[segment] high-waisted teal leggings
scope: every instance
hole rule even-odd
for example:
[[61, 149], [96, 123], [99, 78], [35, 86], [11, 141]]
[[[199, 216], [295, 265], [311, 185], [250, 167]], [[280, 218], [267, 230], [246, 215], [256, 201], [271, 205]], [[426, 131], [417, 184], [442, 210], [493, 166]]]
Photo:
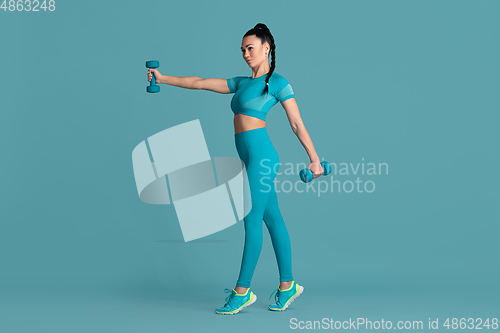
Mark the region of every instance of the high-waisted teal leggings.
[[235, 140], [236, 148], [240, 158], [244, 162], [249, 182], [252, 206], [251, 211], [244, 217], [245, 240], [240, 273], [236, 285], [245, 288], [250, 287], [250, 283], [261, 252], [263, 241], [263, 219], [269, 231], [276, 257], [281, 281], [292, 281], [291, 245], [288, 231], [280, 211], [274, 181], [279, 168], [279, 157], [268, 135], [266, 128], [262, 127], [235, 134]]

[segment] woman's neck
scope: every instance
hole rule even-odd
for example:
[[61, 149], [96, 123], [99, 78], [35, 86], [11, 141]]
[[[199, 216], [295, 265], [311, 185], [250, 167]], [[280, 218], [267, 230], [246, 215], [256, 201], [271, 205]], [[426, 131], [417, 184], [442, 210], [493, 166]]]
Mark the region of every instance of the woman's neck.
[[253, 68], [252, 71], [252, 78], [256, 78], [262, 76], [266, 74], [270, 71], [270, 67], [268, 63], [267, 66], [264, 63], [263, 65], [256, 69]]

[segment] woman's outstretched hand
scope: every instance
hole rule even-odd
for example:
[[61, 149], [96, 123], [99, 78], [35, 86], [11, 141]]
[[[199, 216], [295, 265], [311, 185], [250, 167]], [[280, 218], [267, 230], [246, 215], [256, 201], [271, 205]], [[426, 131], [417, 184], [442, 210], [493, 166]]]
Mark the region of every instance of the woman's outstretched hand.
[[311, 162], [309, 166], [308, 165], [308, 169], [310, 169], [313, 174], [313, 179], [320, 177], [322, 175], [324, 171], [320, 163], [321, 162]]
[[147, 73], [148, 77], [148, 81], [151, 81], [153, 73], [152, 75], [152, 71], [153, 72], [155, 76], [156, 83], [162, 83], [162, 79], [163, 75], [156, 69], [152, 69], [150, 68]]

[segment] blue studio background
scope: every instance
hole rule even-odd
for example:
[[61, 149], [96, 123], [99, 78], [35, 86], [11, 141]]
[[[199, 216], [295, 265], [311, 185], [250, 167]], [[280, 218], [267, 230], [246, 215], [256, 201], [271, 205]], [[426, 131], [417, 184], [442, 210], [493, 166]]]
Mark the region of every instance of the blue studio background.
[[[498, 40], [500, 5], [497, 1], [201, 1], [56, 1], [55, 12], [0, 11], [0, 96], [2, 159], [0, 246], [0, 332], [168, 332], [291, 331], [291, 318], [304, 322], [330, 318], [341, 321], [359, 318], [370, 320], [422, 321], [427, 331], [429, 318], [439, 321], [439, 332], [446, 318], [498, 318], [500, 309], [499, 222], [498, 202], [500, 50]], [[233, 115], [229, 105], [232, 96], [162, 85], [160, 94], [147, 94], [146, 60], [159, 60], [162, 75], [226, 78], [252, 73], [240, 54], [243, 33], [261, 21], [269, 27], [276, 41], [276, 71], [291, 82], [303, 120], [320, 158], [333, 163], [387, 163], [389, 172], [375, 175], [330, 175], [341, 182], [372, 181], [376, 186], [373, 193], [338, 191], [300, 193], [283, 188], [277, 197], [291, 237], [294, 278], [306, 288], [303, 295], [283, 314], [267, 311], [269, 294], [278, 287], [278, 271], [268, 232], [264, 228], [264, 246], [251, 284], [258, 302], [235, 316], [218, 316], [213, 311], [224, 304], [223, 288], [233, 288], [239, 271], [244, 238], [243, 222], [204, 238], [184, 244], [173, 205], [148, 205], [137, 197], [131, 157], [133, 148], [147, 137], [173, 126], [199, 118], [211, 156], [237, 156], [233, 134]], [[268, 113], [267, 129], [283, 163], [308, 163], [307, 154], [291, 130], [284, 110], [279, 103]], [[278, 182], [296, 182], [299, 176], [280, 174]]]

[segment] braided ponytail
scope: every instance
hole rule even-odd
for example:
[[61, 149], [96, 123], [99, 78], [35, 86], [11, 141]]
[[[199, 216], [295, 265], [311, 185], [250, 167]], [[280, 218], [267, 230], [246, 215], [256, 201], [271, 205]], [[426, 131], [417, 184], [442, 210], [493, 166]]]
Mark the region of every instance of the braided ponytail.
[[244, 37], [252, 35], [256, 35], [261, 41], [263, 45], [266, 42], [268, 42], [271, 48], [271, 63], [270, 70], [267, 75], [265, 80], [266, 84], [264, 90], [264, 94], [268, 93], [268, 82], [275, 68], [275, 48], [274, 38], [266, 25], [262, 23], [258, 23], [251, 29], [245, 33]]

